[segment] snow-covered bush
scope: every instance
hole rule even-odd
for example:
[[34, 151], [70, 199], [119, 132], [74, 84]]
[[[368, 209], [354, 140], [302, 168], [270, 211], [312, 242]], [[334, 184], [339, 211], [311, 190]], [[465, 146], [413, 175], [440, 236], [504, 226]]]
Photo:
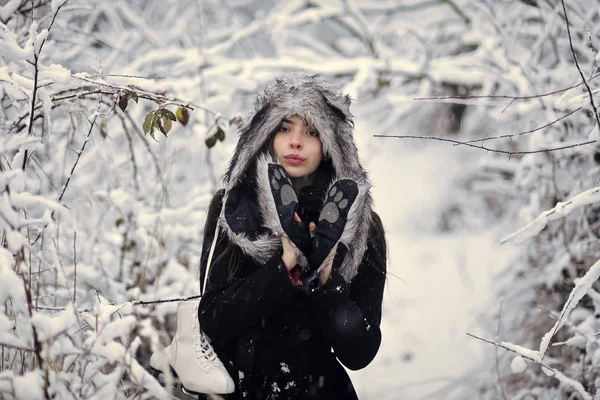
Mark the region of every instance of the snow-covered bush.
[[497, 335], [503, 346], [520, 354], [506, 353], [490, 369], [485, 389], [489, 398], [591, 399], [600, 396], [600, 357], [598, 336], [600, 317], [598, 261], [600, 257], [598, 218], [600, 152], [597, 143], [599, 129], [597, 83], [600, 9], [595, 1], [558, 1], [529, 1], [489, 4], [486, 11], [478, 13], [480, 23], [487, 21], [495, 34], [486, 36], [478, 47], [488, 55], [480, 60], [478, 69], [496, 72], [500, 78], [488, 91], [476, 90], [468, 94], [482, 97], [468, 100], [488, 109], [479, 113], [478, 135], [482, 140], [468, 144], [497, 152], [488, 156], [470, 182], [475, 193], [485, 196], [493, 195], [502, 200], [505, 242], [521, 244], [522, 256], [511, 264], [498, 279], [499, 296], [490, 313], [494, 318], [489, 334]]
[[[411, 112], [431, 116], [443, 106], [411, 104], [410, 95], [432, 95], [434, 86], [418, 82], [431, 57], [414, 50], [422, 37], [408, 27], [398, 30], [396, 20], [413, 11], [391, 4], [374, 5], [332, 1], [312, 2], [218, 1], [192, 2], [72, 0], [32, 1], [11, 0], [0, 6], [0, 184], [0, 215], [2, 238], [0, 267], [0, 396], [4, 398], [106, 398], [163, 397], [167, 395], [144, 369], [149, 353], [168, 342], [176, 302], [155, 302], [198, 294], [197, 269], [206, 206], [235, 144], [235, 131], [242, 114], [256, 93], [277, 75], [300, 69], [325, 75], [365, 105], [356, 119], [364, 126], [376, 126], [383, 132], [393, 132]], [[374, 142], [368, 133], [356, 137], [368, 150], [385, 145]], [[439, 86], [456, 84], [440, 69]]]
[[[440, 231], [502, 223], [508, 232], [535, 221], [511, 239], [525, 239], [524, 255], [499, 279], [504, 298], [500, 339], [521, 352], [538, 347], [545, 332], [558, 331], [543, 342], [543, 362], [595, 394], [600, 363], [596, 337], [600, 300], [592, 275], [578, 281], [599, 260], [600, 209], [596, 203], [600, 154], [595, 144], [578, 145], [598, 138], [597, 118], [572, 56], [561, 0], [503, 2], [471, 0], [379, 2], [326, 0], [310, 1], [193, 1], [11, 0], [0, 6], [0, 233], [0, 398], [124, 398], [166, 396], [143, 367], [151, 351], [168, 342], [175, 303], [153, 301], [198, 295], [197, 268], [206, 207], [235, 144], [235, 129], [257, 91], [279, 74], [300, 69], [323, 74], [354, 97], [358, 142], [367, 161], [392, 139], [372, 135], [432, 136], [473, 146], [473, 160], [439, 218]], [[501, 389], [511, 396], [547, 398], [578, 389], [566, 379], [559, 380], [510, 355], [488, 377], [487, 395]], [[596, 101], [600, 9], [594, 0], [566, 1], [575, 55]], [[481, 158], [481, 151], [501, 150]], [[537, 151], [572, 146], [559, 151]]]

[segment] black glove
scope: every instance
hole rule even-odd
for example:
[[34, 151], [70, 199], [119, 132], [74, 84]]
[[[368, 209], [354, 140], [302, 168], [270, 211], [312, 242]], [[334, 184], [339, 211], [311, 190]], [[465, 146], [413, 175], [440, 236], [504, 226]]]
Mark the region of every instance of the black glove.
[[319, 268], [325, 259], [339, 240], [344, 230], [349, 212], [358, 194], [358, 186], [356, 182], [348, 179], [344, 179], [334, 183], [330, 189], [320, 214], [316, 228], [313, 232], [312, 250], [308, 258], [311, 269], [315, 270]]
[[269, 182], [278, 215], [282, 228], [289, 238], [300, 251], [306, 255], [310, 252], [312, 244], [307, 221], [298, 222], [294, 220], [294, 215], [297, 211], [298, 205], [298, 199], [287, 173], [281, 165], [275, 164], [268, 164], [268, 172]]

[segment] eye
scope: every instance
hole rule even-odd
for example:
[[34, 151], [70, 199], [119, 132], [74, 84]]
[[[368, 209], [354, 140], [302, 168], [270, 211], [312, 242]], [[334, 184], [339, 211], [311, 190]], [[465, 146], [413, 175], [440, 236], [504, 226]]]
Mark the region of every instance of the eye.
[[279, 127], [278, 131], [283, 132], [289, 132], [290, 130], [286, 127], [282, 125], [282, 126]]
[[315, 137], [320, 137], [320, 135], [318, 131], [310, 131], [309, 130], [308, 135]]

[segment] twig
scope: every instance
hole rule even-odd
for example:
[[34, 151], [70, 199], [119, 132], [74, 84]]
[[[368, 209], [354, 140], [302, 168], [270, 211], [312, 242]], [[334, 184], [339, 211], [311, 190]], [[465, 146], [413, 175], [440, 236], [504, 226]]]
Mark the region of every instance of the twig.
[[[83, 143], [82, 147], [80, 151], [76, 153], [77, 157], [75, 162], [72, 167], [70, 174], [66, 181], [61, 193], [59, 196], [58, 201], [60, 203], [74, 173], [76, 167], [89, 139], [97, 118], [99, 114], [96, 114], [92, 122], [89, 130]], [[41, 235], [42, 234], [38, 234], [38, 235], [32, 244], [35, 244]], [[51, 218], [54, 218], [55, 210], [53, 210], [51, 214]]]
[[[28, 132], [28, 136], [31, 136], [33, 134], [33, 130], [35, 110], [36, 96], [37, 98], [38, 83], [39, 67], [38, 65], [39, 57], [42, 51], [43, 47], [47, 39], [47, 35], [42, 41], [38, 50], [38, 52], [33, 54], [34, 59], [32, 64], [34, 68], [34, 79], [30, 111], [30, 119]], [[51, 31], [57, 15], [60, 10], [68, 0], [67, 0], [57, 8], [54, 14], [51, 22], [48, 28], [48, 33]], [[24, 155], [22, 169], [24, 171], [26, 167], [29, 152], [26, 148]], [[32, 14], [33, 12], [33, 3], [32, 5]]]
[[133, 301], [130, 303], [134, 306], [139, 305], [143, 305], [158, 304], [172, 302], [179, 302], [186, 301], [188, 300], [201, 298], [201, 295], [194, 295], [196, 296], [192, 296], [185, 298], [180, 298], [168, 299], [152, 301]]
[[[129, 114], [128, 112], [123, 113], [132, 125], [134, 130], [140, 138], [142, 142], [145, 146], [148, 152], [152, 158], [155, 166], [157, 178], [160, 180], [162, 188], [163, 195], [165, 199], [167, 205], [170, 203], [169, 198], [166, 181], [165, 180], [157, 157], [150, 146], [143, 133]], [[207, 153], [210, 154], [210, 152]]]
[[447, 3], [459, 16], [465, 23], [465, 24], [470, 25], [471, 22], [469, 17], [455, 4], [453, 0], [439, 0], [443, 3]]
[[467, 142], [463, 142], [451, 139], [425, 136], [401, 135], [373, 135], [373, 137], [391, 138], [412, 139], [433, 140], [452, 143], [471, 147], [482, 150], [509, 155], [509, 159], [514, 155], [521, 155], [539, 153], [562, 150], [596, 143], [595, 140], [553, 148], [525, 151], [508, 151], [489, 148], [482, 145], [474, 145]]
[[501, 344], [481, 338], [469, 333], [465, 333], [469, 336], [482, 341], [486, 343], [492, 344], [512, 352], [545, 368], [553, 373], [553, 377], [557, 379], [563, 384], [569, 385], [581, 395], [584, 399], [588, 400], [592, 400], [592, 396], [587, 392], [581, 383], [567, 377], [561, 372], [545, 364], [539, 360], [532, 359], [532, 358], [515, 350]]
[[[160, 304], [165, 303], [176, 302], [189, 301], [187, 300], [197, 299], [201, 298], [201, 295], [195, 295], [184, 298], [180, 298], [162, 299], [151, 301], [146, 301], [136, 300], [129, 302], [132, 306], [145, 305]], [[60, 311], [64, 311], [66, 307], [38, 307], [39, 310], [59, 312]], [[94, 307], [84, 309], [76, 310], [76, 313], [86, 313], [94, 311]], [[129, 303], [124, 303], [121, 307], [112, 314], [117, 312], [124, 306]]]
[[528, 360], [538, 364], [552, 371], [556, 371], [555, 369], [545, 364], [525, 355], [519, 353], [513, 349], [507, 347], [499, 343], [482, 338], [467, 332], [466, 335], [482, 341], [486, 343], [491, 344], [509, 351], [514, 353]]
[[138, 171], [134, 150], [132, 138], [128, 128], [127, 127], [124, 117], [120, 114], [118, 114], [121, 121], [122, 126], [127, 138], [131, 159], [133, 171], [133, 177], [134, 187], [137, 193], [139, 192]]
[[77, 157], [71, 169], [70, 174], [66, 181], [61, 193], [59, 196], [58, 201], [60, 203], [74, 173], [74, 171], [86, 146], [91, 134], [97, 118], [99, 114], [96, 114], [93, 121], [92, 121], [89, 129], [82, 146], [81, 150], [77, 153]]
[[[413, 100], [421, 101], [424, 100], [433, 100], [456, 99], [460, 99], [464, 100], [469, 99], [510, 99], [511, 103], [517, 100], [527, 100], [550, 96], [568, 91], [582, 85], [585, 82], [580, 82], [576, 84], [569, 87], [557, 90], [536, 95], [517, 96], [501, 95], [481, 95], [459, 96], [444, 96], [422, 97], [413, 98]], [[592, 80], [600, 75], [600, 72], [589, 79]]]
[[[568, 117], [578, 111], [582, 109], [582, 107], [580, 107], [562, 116], [551, 122], [539, 127], [530, 130], [517, 133], [498, 136], [486, 138], [476, 139], [464, 142], [463, 143], [465, 144], [483, 142], [489, 140], [499, 139], [506, 138], [513, 138], [513, 137], [535, 132], [546, 128]], [[454, 144], [457, 145], [459, 144]]]
[[[499, 365], [499, 360], [497, 348], [496, 347], [495, 356], [495, 363], [496, 371], [498, 378], [498, 383], [500, 387], [502, 394], [504, 400], [508, 400], [505, 390], [501, 376]], [[497, 340], [499, 340], [500, 334], [501, 325], [502, 311], [503, 302], [504, 298], [502, 296], [499, 303], [498, 318], [497, 335]]]
[[107, 77], [118, 77], [135, 78], [140, 79], [155, 80], [159, 80], [166, 79], [166, 77], [162, 76], [144, 76], [125, 74], [104, 74], [100, 75], [92, 75], [90, 76], [102, 78]]
[[[42, 350], [42, 346], [39, 340], [37, 329], [35, 325], [31, 324], [32, 332], [33, 333], [34, 351], [40, 369], [45, 370], [44, 361], [41, 354]], [[33, 317], [32, 304], [32, 299], [30, 291], [30, 286], [28, 289], [26, 280], [22, 275], [23, 284], [25, 291], [26, 298], [29, 315], [30, 319]], [[50, 400], [50, 398], [47, 385], [45, 383], [44, 388], [44, 396], [45, 400]], [[28, 285], [31, 286], [31, 281]], [[23, 251], [21, 248], [21, 254]]]
[[74, 277], [73, 298], [73, 304], [75, 308], [76, 302], [76, 293], [77, 273], [76, 275], [77, 267], [76, 246], [76, 230], [74, 233], [73, 242], [74, 262]]
[[592, 108], [594, 114], [596, 119], [597, 126], [600, 130], [600, 117], [597, 110], [594, 102], [593, 95], [592, 91], [581, 69], [573, 46], [569, 23], [566, 8], [563, 0], [561, 0], [563, 10], [566, 24], [570, 47], [576, 67], [583, 81], [583, 83], [586, 87], [589, 95], [589, 98]]
[[194, 107], [201, 109], [212, 114], [217, 115], [218, 113], [202, 106], [189, 103], [185, 103], [177, 99], [143, 90], [135, 87], [116, 85], [97, 81], [80, 76], [72, 76], [75, 78], [95, 85], [107, 87], [120, 91], [126, 91], [136, 93], [141, 98], [158, 102], [176, 105], [180, 107], [189, 109], [194, 111]]

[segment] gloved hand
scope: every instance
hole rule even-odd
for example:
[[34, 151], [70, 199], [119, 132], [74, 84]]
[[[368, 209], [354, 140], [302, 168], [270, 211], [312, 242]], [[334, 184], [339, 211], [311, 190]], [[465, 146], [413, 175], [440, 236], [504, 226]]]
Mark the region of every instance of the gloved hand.
[[308, 226], [308, 222], [300, 221], [296, 214], [298, 206], [298, 199], [287, 173], [282, 165], [274, 164], [268, 164], [268, 172], [269, 182], [279, 219], [282, 227], [287, 236], [300, 251], [306, 255], [310, 253], [312, 244]]
[[[347, 179], [335, 182], [332, 186], [329, 191], [315, 228], [313, 232], [312, 250], [308, 257], [309, 263], [312, 270], [306, 273], [311, 274], [322, 265], [327, 256], [331, 254], [334, 247], [341, 237], [346, 224], [349, 212], [358, 194], [358, 187], [357, 182]], [[337, 252], [341, 251], [338, 247]]]

